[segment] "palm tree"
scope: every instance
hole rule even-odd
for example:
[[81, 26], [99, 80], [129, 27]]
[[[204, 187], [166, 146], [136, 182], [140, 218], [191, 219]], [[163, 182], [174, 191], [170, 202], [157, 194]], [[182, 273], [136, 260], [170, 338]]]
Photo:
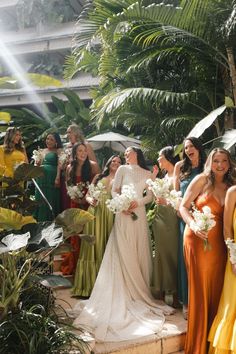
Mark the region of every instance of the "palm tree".
[[[181, 139], [186, 133], [186, 121], [192, 126], [199, 120], [215, 108], [223, 104], [227, 95], [235, 101], [235, 84], [234, 45], [233, 40], [235, 32], [235, 0], [230, 2], [223, 0], [181, 0], [178, 4], [168, 5], [160, 1], [125, 1], [114, 1], [98, 0], [88, 5], [78, 24], [81, 28], [81, 33], [77, 39], [74, 55], [76, 65], [70, 73], [74, 73], [82, 67], [86, 70], [92, 62], [94, 67], [94, 59], [100, 51], [100, 58], [96, 69], [101, 79], [101, 84], [93, 103], [92, 112], [93, 117], [99, 124], [108, 117], [115, 123], [121, 121], [134, 131], [140, 132], [140, 124], [145, 132], [149, 129], [157, 135], [158, 139], [151, 139], [156, 143], [161, 139], [163, 145], [163, 132], [161, 128], [168, 126], [167, 138], [169, 142], [177, 126], [181, 132], [176, 139]], [[218, 121], [212, 129], [213, 135], [219, 135], [223, 128]], [[99, 48], [95, 39], [99, 39]]]

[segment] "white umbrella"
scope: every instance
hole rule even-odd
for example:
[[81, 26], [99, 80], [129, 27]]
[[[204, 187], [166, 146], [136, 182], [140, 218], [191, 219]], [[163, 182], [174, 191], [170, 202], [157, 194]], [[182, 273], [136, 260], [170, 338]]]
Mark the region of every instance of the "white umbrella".
[[127, 147], [131, 146], [135, 146], [140, 147], [141, 142], [137, 139], [131, 138], [117, 133], [111, 132], [107, 132], [109, 133], [100, 134], [87, 139], [86, 139], [92, 146], [95, 151], [104, 147], [108, 147], [115, 151], [122, 152], [124, 152]]

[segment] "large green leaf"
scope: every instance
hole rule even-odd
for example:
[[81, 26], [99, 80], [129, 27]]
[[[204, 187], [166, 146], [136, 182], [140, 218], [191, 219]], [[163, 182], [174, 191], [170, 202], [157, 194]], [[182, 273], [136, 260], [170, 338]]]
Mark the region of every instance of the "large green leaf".
[[88, 212], [78, 208], [71, 208], [65, 210], [56, 217], [55, 222], [55, 223], [63, 228], [63, 233], [66, 238], [72, 235], [77, 235], [81, 233], [86, 223], [93, 220], [94, 216]]
[[219, 107], [213, 111], [208, 115], [196, 124], [194, 128], [189, 132], [188, 137], [200, 137], [203, 133], [216, 119], [219, 116], [225, 111], [226, 107], [224, 104], [223, 106]]
[[236, 129], [230, 129], [232, 130], [227, 130], [223, 136], [221, 141], [222, 141], [224, 148], [228, 150], [234, 145], [236, 144]]
[[33, 164], [22, 163], [16, 168], [14, 172], [13, 179], [20, 181], [26, 181], [30, 180], [34, 178], [40, 177], [44, 175], [44, 172], [42, 167], [31, 165]]

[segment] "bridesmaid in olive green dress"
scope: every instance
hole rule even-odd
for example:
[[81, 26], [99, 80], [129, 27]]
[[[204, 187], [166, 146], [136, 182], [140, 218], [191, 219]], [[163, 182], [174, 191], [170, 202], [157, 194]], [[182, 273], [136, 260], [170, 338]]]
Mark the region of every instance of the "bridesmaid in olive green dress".
[[[153, 295], [165, 300], [169, 305], [173, 305], [173, 297], [177, 292], [177, 283], [178, 239], [178, 219], [175, 210], [170, 205], [169, 206], [164, 198], [156, 198], [155, 202], [157, 203], [156, 214], [152, 226], [154, 241], [153, 274], [152, 287]], [[173, 186], [173, 175], [175, 163], [178, 161], [178, 157], [174, 157], [174, 148], [171, 146], [167, 146], [160, 150], [158, 161], [161, 170], [166, 172], [164, 178]]]
[[110, 233], [113, 225], [114, 215], [106, 206], [106, 200], [111, 198], [111, 193], [112, 183], [117, 169], [122, 164], [121, 157], [113, 155], [107, 162], [102, 173], [96, 176], [92, 182], [96, 186], [98, 182], [104, 184], [104, 189], [101, 195], [99, 202], [87, 193], [86, 199], [91, 206], [87, 210], [95, 216], [94, 220], [86, 225], [82, 233], [96, 236], [95, 237], [95, 244], [93, 245], [82, 239], [81, 245], [80, 254], [75, 273], [74, 286], [72, 290], [73, 296], [89, 297], [94, 285], [102, 260]]

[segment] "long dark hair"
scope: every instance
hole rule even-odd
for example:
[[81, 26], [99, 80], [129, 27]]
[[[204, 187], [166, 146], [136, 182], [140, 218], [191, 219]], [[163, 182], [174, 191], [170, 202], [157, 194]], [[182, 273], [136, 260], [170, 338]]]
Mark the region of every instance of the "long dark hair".
[[[73, 183], [71, 184], [75, 184], [77, 183], [76, 178], [76, 169], [79, 163], [76, 156], [77, 148], [81, 145], [82, 145], [87, 149], [85, 144], [83, 143], [78, 143], [72, 146], [72, 156], [71, 167], [69, 175], [69, 182]], [[87, 157], [82, 166], [81, 171], [81, 178], [82, 182], [90, 182], [92, 178], [92, 170], [90, 162], [87, 155]]]
[[113, 155], [109, 158], [104, 167], [102, 172], [98, 175], [94, 183], [96, 185], [99, 181], [100, 180], [104, 177], [108, 176], [110, 172], [110, 170], [109, 169], [112, 162], [114, 158], [118, 157], [120, 159], [121, 163], [122, 166], [123, 162], [123, 161], [119, 154], [115, 155]]
[[162, 148], [159, 153], [159, 155], [163, 155], [167, 161], [168, 161], [173, 165], [174, 165], [179, 161], [179, 157], [177, 154], [175, 157], [175, 151], [173, 146], [167, 146], [163, 148]]
[[17, 132], [20, 132], [20, 129], [16, 127], [8, 127], [4, 138], [4, 152], [8, 154], [11, 153], [14, 149], [24, 152], [24, 147], [21, 137], [17, 144], [13, 144], [15, 143], [13, 141]]
[[195, 137], [187, 137], [183, 142], [183, 163], [180, 168], [180, 179], [181, 181], [188, 178], [191, 175], [192, 171], [192, 164], [190, 160], [185, 152], [185, 148], [184, 148], [186, 141], [191, 141], [191, 142], [196, 149], [198, 150], [199, 154], [199, 162], [198, 166], [199, 172], [202, 172], [203, 170], [206, 158], [206, 156], [201, 142], [200, 139], [199, 139]]
[[139, 147], [133, 146], [128, 147], [130, 148], [134, 151], [136, 152], [137, 156], [137, 162], [140, 167], [146, 170], [149, 170], [149, 168], [148, 168], [146, 163], [145, 158], [142, 151]]
[[59, 149], [57, 148], [61, 148], [63, 147], [60, 136], [57, 132], [50, 132], [52, 133], [48, 133], [46, 136], [45, 140], [45, 144], [46, 144], [46, 140], [49, 135], [52, 135], [54, 138], [56, 142], [56, 148]]

